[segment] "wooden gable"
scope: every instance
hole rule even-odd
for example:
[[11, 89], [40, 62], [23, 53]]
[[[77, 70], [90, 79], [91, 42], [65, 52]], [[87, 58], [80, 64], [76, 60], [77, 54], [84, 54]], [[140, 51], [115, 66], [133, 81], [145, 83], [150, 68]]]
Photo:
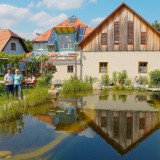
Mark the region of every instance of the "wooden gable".
[[[145, 20], [127, 5], [123, 3], [113, 12], [100, 24], [79, 44], [84, 52], [97, 52], [116, 51], [160, 51], [160, 33], [154, 28]], [[105, 39], [104, 35], [107, 35], [107, 39]], [[102, 43], [102, 38], [103, 40], [104, 43]]]

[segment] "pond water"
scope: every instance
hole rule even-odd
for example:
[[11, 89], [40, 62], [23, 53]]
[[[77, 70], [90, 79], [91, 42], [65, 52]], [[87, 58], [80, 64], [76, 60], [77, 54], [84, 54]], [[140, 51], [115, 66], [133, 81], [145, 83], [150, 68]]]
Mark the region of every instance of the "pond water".
[[0, 159], [6, 159], [8, 158], [16, 160], [26, 159], [33, 160], [103, 160], [139, 160], [143, 159], [148, 160], [152, 159], [156, 160], [160, 160], [160, 111], [159, 113], [160, 101], [149, 94], [138, 95], [132, 94], [108, 92], [104, 93], [99, 91], [91, 94], [74, 98], [70, 96], [65, 97], [61, 96], [54, 98], [48, 103], [42, 106], [29, 108], [22, 116], [11, 122], [0, 123]]

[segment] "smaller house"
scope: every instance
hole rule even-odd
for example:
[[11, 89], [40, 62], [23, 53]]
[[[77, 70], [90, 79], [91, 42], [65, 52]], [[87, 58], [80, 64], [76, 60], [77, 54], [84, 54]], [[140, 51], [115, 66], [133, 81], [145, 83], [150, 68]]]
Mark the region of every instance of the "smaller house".
[[[8, 29], [0, 29], [0, 52], [4, 52], [8, 54], [19, 54], [17, 55], [21, 54], [29, 52], [28, 51], [24, 43], [22, 38], [20, 37], [15, 33]], [[25, 62], [20, 62], [20, 70], [23, 71], [24, 71], [25, 66]]]
[[28, 51], [23, 41], [23, 39], [16, 34], [10, 30], [6, 29], [0, 29], [0, 52], [4, 52], [10, 54], [21, 54], [25, 52], [29, 52]]

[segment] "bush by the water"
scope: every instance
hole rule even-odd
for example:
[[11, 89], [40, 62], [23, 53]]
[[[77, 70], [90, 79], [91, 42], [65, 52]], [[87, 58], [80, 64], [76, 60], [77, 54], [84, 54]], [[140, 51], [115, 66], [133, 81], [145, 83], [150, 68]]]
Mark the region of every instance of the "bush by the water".
[[76, 92], [90, 90], [92, 89], [92, 85], [93, 81], [88, 79], [88, 78], [84, 80], [79, 79], [77, 76], [70, 76], [72, 77], [68, 80], [64, 81], [64, 83], [62, 87], [62, 91], [65, 92], [71, 91], [72, 92]]
[[150, 77], [150, 84], [156, 87], [160, 87], [160, 70], [156, 70], [152, 71], [149, 73]]
[[144, 85], [148, 84], [148, 80], [146, 76], [141, 76], [141, 74], [138, 78], [138, 82], [140, 85]]
[[110, 85], [110, 81], [109, 76], [108, 74], [103, 74], [101, 77], [101, 82], [102, 86], [109, 86]]

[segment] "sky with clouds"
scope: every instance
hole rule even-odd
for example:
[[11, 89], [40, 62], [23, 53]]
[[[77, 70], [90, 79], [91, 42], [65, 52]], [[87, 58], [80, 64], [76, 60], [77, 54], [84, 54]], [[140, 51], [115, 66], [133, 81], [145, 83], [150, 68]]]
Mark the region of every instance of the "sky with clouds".
[[96, 26], [107, 16], [122, 3], [125, 2], [133, 9], [137, 12], [149, 22], [151, 23], [156, 20], [160, 20], [160, 10], [159, 8], [160, 4], [160, 0], [0, 0], [0, 28], [7, 29], [11, 29], [23, 38], [32, 39], [36, 37], [36, 33], [42, 33], [48, 30], [69, 17], [75, 14], [79, 18], [86, 24], [89, 26]]

